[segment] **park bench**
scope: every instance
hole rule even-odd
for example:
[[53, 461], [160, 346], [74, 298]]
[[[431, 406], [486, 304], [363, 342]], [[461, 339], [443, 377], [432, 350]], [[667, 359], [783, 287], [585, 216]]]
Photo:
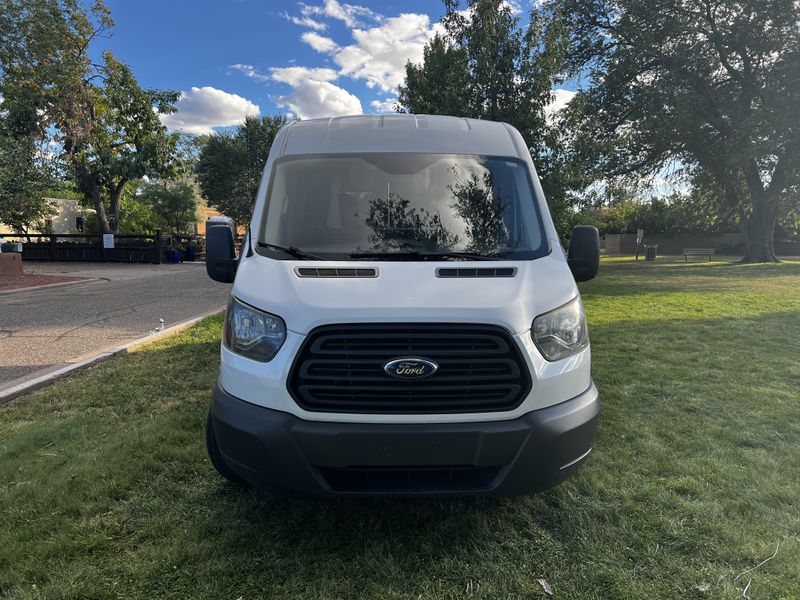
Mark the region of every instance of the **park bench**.
[[715, 249], [711, 248], [686, 248], [682, 250], [686, 262], [689, 256], [707, 256], [710, 262], [712, 256], [715, 255]]

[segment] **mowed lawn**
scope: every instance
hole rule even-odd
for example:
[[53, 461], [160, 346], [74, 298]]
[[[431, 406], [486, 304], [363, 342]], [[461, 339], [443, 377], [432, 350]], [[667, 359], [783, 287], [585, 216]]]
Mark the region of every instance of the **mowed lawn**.
[[655, 264], [618, 259], [605, 260], [600, 278], [581, 286], [591, 328], [595, 380], [602, 394], [603, 412], [595, 453], [577, 476], [546, 494], [513, 499], [304, 500], [279, 498], [231, 487], [213, 472], [204, 452], [203, 429], [210, 393], [216, 374], [220, 317], [213, 318], [172, 339], [85, 370], [57, 384], [0, 407], [0, 598], [527, 598], [548, 597], [538, 579], [550, 583], [555, 598], [739, 598], [800, 599], [800, 261], [755, 267], [723, 262], [689, 264], [662, 258]]

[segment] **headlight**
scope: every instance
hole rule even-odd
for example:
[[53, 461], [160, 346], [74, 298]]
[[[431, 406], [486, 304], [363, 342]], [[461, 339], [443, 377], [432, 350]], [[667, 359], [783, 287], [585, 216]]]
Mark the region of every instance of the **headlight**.
[[286, 327], [284, 321], [279, 317], [260, 311], [240, 302], [235, 297], [231, 296], [226, 313], [223, 340], [226, 347], [237, 354], [262, 362], [267, 362], [273, 358], [286, 339]]
[[574, 300], [552, 311], [539, 316], [534, 319], [532, 327], [532, 336], [535, 343], [547, 361], [554, 361], [564, 358], [577, 352], [588, 346], [589, 342], [587, 327], [581, 300], [577, 296]]

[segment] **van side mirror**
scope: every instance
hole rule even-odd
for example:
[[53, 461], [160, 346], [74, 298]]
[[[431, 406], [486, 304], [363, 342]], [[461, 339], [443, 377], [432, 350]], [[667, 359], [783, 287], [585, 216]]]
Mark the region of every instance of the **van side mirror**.
[[597, 228], [592, 226], [582, 225], [573, 229], [568, 252], [568, 264], [577, 282], [592, 280], [597, 274], [599, 269], [599, 232]]
[[233, 283], [236, 271], [238, 265], [235, 252], [235, 242], [232, 228], [227, 224], [221, 223], [207, 226], [206, 235], [206, 268], [208, 276], [214, 280], [225, 283]]

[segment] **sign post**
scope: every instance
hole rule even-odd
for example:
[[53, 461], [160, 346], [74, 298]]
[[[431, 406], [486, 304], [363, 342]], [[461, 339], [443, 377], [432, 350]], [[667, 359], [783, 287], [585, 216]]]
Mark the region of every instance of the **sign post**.
[[638, 261], [639, 253], [640, 246], [643, 239], [644, 231], [644, 230], [640, 228], [641, 229], [637, 229], [636, 240], [636, 259], [634, 260]]

